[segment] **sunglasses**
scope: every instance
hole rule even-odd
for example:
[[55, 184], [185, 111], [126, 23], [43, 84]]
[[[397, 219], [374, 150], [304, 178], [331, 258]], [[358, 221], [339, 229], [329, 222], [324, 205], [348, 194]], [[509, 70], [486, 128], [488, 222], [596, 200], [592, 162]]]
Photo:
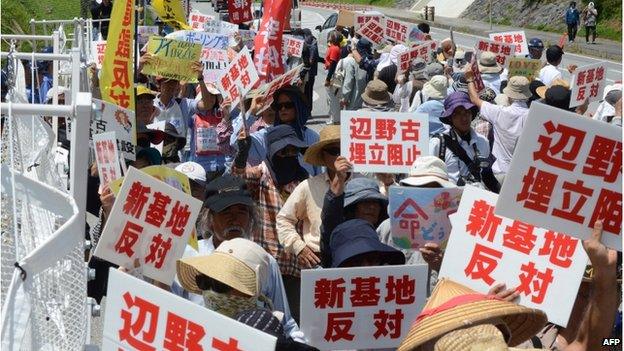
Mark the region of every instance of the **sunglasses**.
[[323, 151], [329, 155], [334, 156], [339, 156], [340, 154], [340, 148], [338, 147], [332, 147], [330, 148], [324, 148]]
[[290, 109], [294, 108], [294, 103], [292, 102], [285, 102], [283, 103], [273, 103], [272, 105], [272, 109], [276, 111], [280, 111], [283, 108]]

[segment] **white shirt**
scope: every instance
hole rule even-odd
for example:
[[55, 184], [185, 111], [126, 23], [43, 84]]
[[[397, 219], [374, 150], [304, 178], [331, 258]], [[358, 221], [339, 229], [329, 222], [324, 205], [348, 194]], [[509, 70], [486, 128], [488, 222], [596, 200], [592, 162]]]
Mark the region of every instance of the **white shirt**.
[[522, 132], [529, 110], [525, 102], [515, 101], [509, 106], [502, 106], [496, 105], [483, 101], [481, 106], [480, 113], [483, 118], [492, 124], [493, 128], [494, 140], [492, 149], [492, 153], [496, 158], [491, 170], [496, 174], [507, 173], [518, 139]]
[[[457, 136], [456, 137], [461, 147], [465, 150], [468, 157], [473, 160], [475, 156], [475, 145], [477, 149], [480, 157], [487, 158], [490, 153], [488, 140], [471, 129], [470, 132], [470, 142], [467, 142]], [[447, 146], [445, 154], [445, 161], [449, 178], [449, 180], [456, 184], [460, 176], [466, 177], [470, 175], [470, 172], [466, 164], [461, 161]], [[438, 157], [439, 156], [440, 138], [432, 137], [429, 144], [430, 155]], [[444, 134], [456, 133], [452, 130]]]
[[496, 94], [496, 95], [500, 94], [501, 79], [501, 75], [497, 73], [482, 73], [481, 76], [483, 82], [485, 86], [493, 90]]
[[550, 64], [548, 64], [545, 66], [540, 70], [538, 79], [547, 86], [550, 86], [554, 80], [559, 79], [557, 78], [562, 78], [562, 74], [561, 72], [557, 67]]

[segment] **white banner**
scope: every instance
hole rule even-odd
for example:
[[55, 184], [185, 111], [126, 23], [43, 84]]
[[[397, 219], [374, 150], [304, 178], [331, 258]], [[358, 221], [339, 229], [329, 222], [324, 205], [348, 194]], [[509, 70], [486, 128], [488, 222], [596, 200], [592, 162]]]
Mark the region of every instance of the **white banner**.
[[390, 348], [397, 347], [406, 335], [411, 325], [422, 309], [426, 300], [428, 265], [403, 265], [399, 266], [389, 266], [301, 270], [301, 329], [312, 345], [322, 350], [367, 349]]

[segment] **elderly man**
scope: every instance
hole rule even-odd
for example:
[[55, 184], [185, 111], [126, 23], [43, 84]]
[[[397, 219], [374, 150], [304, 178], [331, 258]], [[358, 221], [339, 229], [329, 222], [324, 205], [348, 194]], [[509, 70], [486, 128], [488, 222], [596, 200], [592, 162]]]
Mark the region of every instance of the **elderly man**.
[[[257, 209], [244, 181], [236, 176], [225, 175], [210, 182], [206, 188], [206, 199], [200, 214], [201, 218], [199, 227], [200, 233], [204, 238], [198, 242], [198, 252], [187, 246], [183, 257], [203, 256], [212, 253], [222, 242], [236, 238], [250, 238], [252, 230], [258, 223]], [[274, 309], [284, 313], [283, 324], [287, 334], [296, 339], [303, 342], [303, 334], [299, 331], [299, 327], [291, 315], [278, 265], [275, 259], [267, 254], [269, 263], [268, 272], [268, 279], [262, 283], [262, 293], [272, 301]], [[185, 291], [176, 279], [171, 288], [171, 292], [203, 306], [204, 301], [202, 296]]]

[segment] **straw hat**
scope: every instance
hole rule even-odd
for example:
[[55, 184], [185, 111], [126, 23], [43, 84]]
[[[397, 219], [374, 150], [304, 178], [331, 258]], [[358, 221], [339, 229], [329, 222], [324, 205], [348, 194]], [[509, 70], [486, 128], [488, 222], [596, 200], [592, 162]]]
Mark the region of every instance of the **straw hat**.
[[502, 71], [502, 67], [498, 63], [496, 60], [496, 54], [487, 51], [482, 53], [478, 63], [479, 72], [484, 73], [499, 73]]
[[550, 87], [555, 86], [562, 86], [568, 89], [570, 89], [570, 85], [567, 81], [560, 78], [557, 78], [552, 82], [550, 86], [541, 86], [535, 89], [537, 95], [543, 99], [545, 98], [546, 94], [546, 92]]
[[213, 253], [203, 256], [190, 257], [179, 259], [176, 263], [176, 267], [178, 278], [182, 287], [188, 291], [197, 294], [202, 294], [202, 291], [197, 284], [196, 277], [201, 274], [205, 275], [231, 287], [249, 296], [258, 296], [260, 293], [260, 285], [258, 279], [258, 267], [253, 267], [245, 262], [247, 261], [238, 257], [248, 255], [249, 247], [246, 245], [242, 245], [239, 240], [229, 240], [222, 243]]
[[[454, 351], [458, 350], [467, 351], [479, 351], [483, 350], [498, 351], [517, 351], [522, 349], [508, 347], [503, 334], [494, 324], [482, 324], [479, 325], [453, 331], [446, 334], [436, 342], [434, 347], [435, 351]], [[526, 350], [546, 350], [544, 349], [523, 349]]]
[[411, 327], [407, 336], [403, 340], [397, 351], [421, 350], [421, 346], [450, 332], [458, 329], [481, 324], [489, 324], [497, 320], [503, 321], [511, 334], [507, 344], [514, 347], [534, 335], [548, 322], [545, 313], [540, 310], [524, 307], [514, 303], [498, 300], [495, 296], [480, 294], [462, 285], [447, 279], [442, 279], [438, 283], [423, 310]]
[[388, 88], [386, 84], [382, 81], [378, 79], [373, 79], [367, 84], [364, 92], [361, 96], [364, 102], [368, 103], [367, 104], [376, 106], [379, 105], [384, 105], [390, 102], [392, 98], [391, 94], [388, 92]]
[[340, 125], [331, 125], [323, 128], [320, 132], [320, 137], [319, 141], [311, 145], [306, 151], [304, 155], [304, 160], [306, 163], [318, 166], [325, 166], [322, 153], [323, 148], [328, 145], [340, 142]]

